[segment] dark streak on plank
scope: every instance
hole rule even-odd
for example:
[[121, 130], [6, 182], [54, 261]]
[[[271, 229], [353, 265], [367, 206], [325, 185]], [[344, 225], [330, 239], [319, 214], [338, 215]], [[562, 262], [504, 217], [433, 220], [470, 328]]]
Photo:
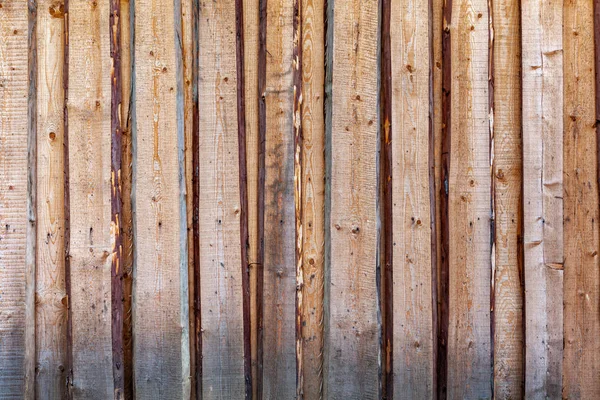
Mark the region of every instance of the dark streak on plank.
[[295, 317], [296, 353], [296, 399], [303, 399], [303, 341], [302, 337], [303, 311], [303, 247], [304, 236], [303, 231], [303, 195], [302, 191], [303, 179], [303, 172], [302, 168], [303, 156], [302, 148], [303, 142], [301, 109], [302, 105], [302, 19], [301, 0], [294, 0], [293, 25], [293, 111], [294, 146], [295, 224], [295, 238], [296, 286], [296, 313]]
[[250, 286], [248, 253], [249, 245], [247, 175], [246, 152], [246, 125], [245, 112], [244, 47], [243, 24], [243, 0], [236, 0], [236, 56], [237, 78], [237, 106], [238, 128], [239, 185], [240, 201], [240, 231], [243, 305], [244, 360], [245, 390], [245, 399], [252, 399], [251, 353], [250, 312]]
[[390, 36], [391, 10], [391, 0], [383, 0], [381, 8], [381, 71], [380, 91], [381, 111], [381, 172], [380, 176], [381, 192], [381, 204], [382, 244], [381, 262], [383, 266], [381, 285], [380, 305], [382, 313], [382, 353], [385, 359], [382, 368], [382, 391], [384, 399], [393, 399], [393, 328], [394, 324], [393, 313], [393, 206], [392, 173], [393, 168], [391, 127], [392, 115], [391, 40]]
[[202, 392], [202, 340], [201, 317], [201, 292], [200, 269], [199, 212], [199, 120], [198, 95], [198, 71], [199, 61], [198, 57], [199, 45], [199, 28], [198, 24], [199, 12], [199, 4], [198, 0], [193, 0], [192, 31], [193, 29], [192, 83], [193, 87], [192, 92], [193, 109], [192, 144], [193, 149], [192, 154], [193, 173], [192, 177], [193, 197], [193, 247], [194, 271], [194, 311], [195, 320], [193, 338], [195, 342], [195, 350], [196, 354], [195, 361], [195, 373], [196, 395], [199, 400]]
[[111, 75], [111, 232], [113, 239], [111, 278], [111, 320], [114, 394], [116, 400], [122, 399], [124, 395], [123, 346], [123, 285], [122, 240], [121, 213], [122, 209], [121, 186], [122, 134], [121, 117], [122, 89], [121, 50], [120, 0], [110, 0], [110, 54], [112, 62]]
[[[596, 124], [597, 146], [597, 165], [598, 163], [597, 170], [600, 172], [600, 99], [600, 0], [594, 0], [593, 7], [594, 5], [594, 42], [595, 84], [595, 104]], [[599, 186], [600, 191], [600, 173], [598, 173], [597, 174], [597, 179]]]
[[65, 274], [65, 287], [67, 302], [66, 352], [67, 364], [66, 368], [67, 372], [66, 392], [68, 400], [72, 398], [73, 372], [72, 335], [71, 294], [70, 241], [70, 200], [69, 177], [69, 160], [68, 153], [69, 143], [68, 139], [69, 135], [68, 126], [68, 94], [69, 48], [69, 0], [64, 0], [64, 38], [65, 42], [64, 49], [63, 77], [64, 93], [64, 101], [63, 106], [64, 114], [64, 139], [63, 143], [64, 149], [64, 228]]
[[201, 292], [200, 269], [199, 214], [199, 120], [198, 93], [198, 73], [199, 61], [198, 57], [199, 47], [199, 28], [198, 24], [199, 14], [199, 0], [193, 0], [193, 14], [192, 18], [193, 40], [193, 63], [192, 68], [193, 96], [193, 118], [192, 135], [193, 156], [192, 160], [193, 168], [192, 184], [193, 190], [193, 233], [194, 281], [194, 302], [195, 330], [194, 335], [196, 356], [195, 358], [196, 366], [195, 370], [196, 394], [199, 400], [202, 392], [202, 341], [201, 318]]
[[258, 221], [258, 235], [259, 246], [256, 263], [257, 279], [256, 297], [257, 329], [257, 375], [256, 379], [257, 385], [257, 400], [262, 399], [263, 377], [263, 300], [264, 274], [264, 226], [265, 176], [266, 127], [266, 44], [267, 0], [259, 0], [259, 38], [258, 61], [258, 77], [259, 127], [258, 133], [259, 139], [258, 172], [258, 211], [257, 215]]
[[432, 368], [433, 380], [432, 396], [436, 396], [438, 383], [437, 380], [438, 373], [437, 369], [438, 351], [438, 338], [436, 332], [438, 332], [438, 260], [437, 224], [436, 219], [438, 215], [437, 204], [436, 181], [436, 169], [435, 165], [436, 161], [436, 146], [434, 122], [434, 79], [435, 57], [433, 49], [434, 35], [434, 16], [434, 0], [429, 0], [429, 44], [430, 46], [429, 59], [429, 157], [428, 161], [429, 167], [430, 216], [431, 238], [431, 265], [432, 273], [431, 277], [432, 309], [432, 335], [433, 343], [432, 347], [433, 365], [437, 367]]
[[449, 217], [448, 208], [449, 204], [448, 191], [450, 168], [451, 132], [451, 90], [452, 80], [451, 57], [451, 41], [449, 25], [452, 18], [452, 0], [445, 0], [443, 15], [442, 55], [442, 169], [440, 189], [441, 227], [441, 241], [439, 281], [439, 294], [437, 349], [437, 383], [438, 399], [446, 399], [447, 393], [447, 368], [448, 346], [449, 306]]
[[[496, 272], [495, 270], [496, 264], [495, 260], [496, 238], [495, 209], [496, 211], [495, 186], [496, 181], [494, 178], [495, 165], [494, 160], [494, 136], [493, 123], [489, 122], [489, 129], [490, 138], [489, 143], [489, 156], [492, 163], [492, 174], [490, 182], [490, 197], [491, 201], [490, 208], [490, 215], [492, 216], [490, 220], [490, 245], [492, 257], [491, 263], [492, 267], [492, 277], [494, 277]], [[489, 18], [488, 27], [489, 31], [488, 56], [488, 108], [489, 114], [493, 122], [494, 110], [494, 36], [493, 31], [494, 27], [493, 8], [488, 0], [488, 14]], [[492, 369], [495, 364], [494, 360], [495, 350], [495, 279], [492, 278], [490, 284], [490, 351]], [[491, 380], [492, 390], [494, 394], [494, 379], [493, 375]]]

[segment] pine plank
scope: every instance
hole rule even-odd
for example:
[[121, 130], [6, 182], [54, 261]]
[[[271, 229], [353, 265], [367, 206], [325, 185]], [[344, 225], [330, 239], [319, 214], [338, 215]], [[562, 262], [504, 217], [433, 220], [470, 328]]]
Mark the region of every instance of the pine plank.
[[318, 399], [322, 397], [323, 379], [322, 373], [323, 357], [323, 315], [325, 228], [325, 159], [324, 155], [325, 143], [324, 99], [325, 61], [325, 4], [323, 0], [303, 0], [300, 5], [301, 9], [301, 61], [302, 85], [301, 89], [302, 167], [301, 188], [302, 226], [302, 263], [303, 277], [302, 296], [303, 300], [302, 315], [302, 343], [303, 369], [301, 390], [305, 399]]
[[111, 321], [111, 277], [112, 255], [111, 190], [111, 71], [109, 24], [110, 0], [99, 0], [94, 3], [86, 2], [71, 2], [69, 6], [69, 58], [68, 62], [69, 84], [68, 119], [69, 133], [68, 150], [70, 214], [70, 244], [71, 298], [73, 372], [72, 391], [73, 398], [108, 398], [113, 396]]
[[258, 71], [259, 45], [259, 0], [244, 0], [242, 4], [243, 10], [244, 65], [245, 113], [247, 190], [248, 204], [248, 255], [250, 303], [250, 336], [251, 358], [252, 392], [252, 398], [258, 399], [258, 320], [257, 303], [259, 248], [259, 223], [258, 219], [259, 201], [259, 104]]
[[132, 39], [131, 26], [132, 22], [131, 9], [132, 3], [128, 0], [120, 0], [121, 56], [121, 124], [122, 137], [121, 142], [121, 194], [122, 202], [121, 219], [122, 249], [123, 297], [123, 360], [124, 382], [124, 398], [128, 400], [133, 399], [133, 367], [132, 314], [133, 262], [133, 238], [132, 189], [132, 110], [131, 104], [132, 78]]
[[246, 150], [247, 173], [248, 219], [249, 238], [248, 249], [248, 258], [250, 287], [251, 349], [251, 362], [253, 398], [257, 398], [257, 349], [258, 345], [257, 304], [256, 300], [257, 290], [257, 268], [259, 248], [258, 229], [258, 160], [259, 156], [258, 123], [258, 46], [259, 8], [257, 0], [247, 0], [243, 1], [244, 21], [243, 33], [244, 39], [245, 108]]
[[393, 238], [393, 343], [394, 399], [432, 398], [434, 381], [433, 344], [431, 223], [429, 179], [430, 91], [429, 6], [427, 2], [408, 0], [392, 0], [391, 5], [390, 28], [392, 104], [391, 137], [392, 167], [391, 171]]
[[525, 397], [535, 399], [560, 398], [562, 393], [563, 331], [563, 123], [562, 115], [563, 107], [563, 42], [562, 37], [563, 1], [552, 1], [528, 0], [521, 3], [522, 25], [523, 128], [524, 264], [525, 286], [525, 369]]
[[181, 0], [181, 24], [183, 73], [184, 119], [185, 151], [185, 181], [186, 211], [188, 259], [188, 280], [187, 284], [189, 296], [188, 303], [188, 321], [190, 338], [189, 343], [190, 365], [189, 382], [191, 399], [196, 399], [196, 342], [194, 338], [196, 330], [195, 323], [195, 274], [196, 262], [194, 249], [195, 245], [194, 228], [194, 182], [194, 144], [198, 123], [195, 119], [195, 108], [197, 108], [197, 76], [194, 71], [197, 66], [194, 60], [197, 56], [196, 48], [197, 44], [197, 31], [193, 30], [196, 23], [197, 14], [195, 14], [195, 0]]
[[377, 81], [378, 1], [343, 0], [336, 3], [334, 8], [329, 10], [328, 17], [334, 28], [328, 46], [332, 45], [331, 141], [329, 145], [331, 182], [330, 191], [331, 195], [328, 210], [330, 214], [329, 274], [327, 281], [326, 307], [328, 307], [325, 359], [325, 384], [324, 397], [331, 399], [347, 399], [351, 398], [378, 399], [379, 388], [378, 375], [380, 352], [379, 339], [381, 334], [378, 318], [377, 257], [377, 154], [378, 144], [377, 111], [378, 86]]
[[29, 315], [28, 288], [34, 282], [29, 282], [30, 273], [27, 262], [28, 228], [28, 98], [28, 4], [24, 1], [19, 2], [5, 2], [0, 10], [0, 195], [0, 366], [0, 393], [2, 398], [11, 399], [22, 398], [27, 383], [29, 388], [27, 369], [30, 331], [26, 319]]
[[173, 3], [154, 0], [140, 0], [135, 2], [135, 118], [133, 195], [135, 244], [133, 324], [134, 330], [134, 389], [137, 399], [178, 399], [188, 397], [189, 377], [189, 344], [186, 337], [188, 292], [181, 288], [187, 286], [187, 240], [185, 207], [184, 157], [183, 106], [177, 74], [180, 68], [176, 50], [178, 27], [181, 10]]
[[449, 291], [448, 390], [448, 398], [491, 398], [492, 378], [490, 315], [490, 288], [492, 265], [491, 226], [491, 186], [488, 81], [488, 3], [484, 0], [461, 0], [453, 3], [451, 23], [449, 27], [451, 40], [451, 129], [449, 185]]
[[296, 309], [295, 305], [296, 293], [294, 170], [293, 87], [293, 36], [294, 0], [266, 1], [266, 88], [264, 93], [266, 130], [265, 143], [264, 226], [263, 325], [263, 364], [262, 399], [294, 398], [296, 391], [296, 333], [295, 324]]
[[242, 272], [245, 268], [245, 261], [241, 259], [240, 206], [237, 100], [235, 0], [228, 0], [217, 3], [202, 1], [200, 5], [199, 26], [199, 103], [200, 115], [199, 132], [200, 158], [199, 187], [199, 220], [202, 332], [202, 398], [207, 399], [243, 398], [245, 389]]
[[67, 395], [65, 384], [69, 367], [67, 363], [67, 308], [69, 300], [66, 293], [65, 270], [65, 217], [64, 202], [65, 196], [64, 163], [64, 116], [65, 98], [63, 77], [65, 41], [65, 9], [63, 3], [47, 0], [40, 0], [38, 4], [37, 25], [37, 61], [38, 65], [37, 120], [37, 219], [38, 223], [37, 236], [36, 293], [36, 397], [63, 398]]
[[597, 145], [595, 107], [594, 26], [593, 1], [572, 0], [564, 3], [563, 43], [565, 64], [564, 69], [564, 169], [563, 173], [564, 185], [564, 349], [563, 376], [563, 398], [600, 398], [600, 382], [597, 378], [600, 373], [600, 359], [596, 356], [600, 351], [600, 299], [598, 253], [599, 238], [598, 218]]
[[493, 196], [495, 220], [494, 247], [495, 260], [493, 305], [494, 317], [494, 397], [500, 399], [523, 398], [523, 301], [522, 262], [522, 194], [521, 95], [520, 0], [499, 0], [492, 3], [493, 44], [492, 49], [493, 104], [491, 114], [493, 118]]

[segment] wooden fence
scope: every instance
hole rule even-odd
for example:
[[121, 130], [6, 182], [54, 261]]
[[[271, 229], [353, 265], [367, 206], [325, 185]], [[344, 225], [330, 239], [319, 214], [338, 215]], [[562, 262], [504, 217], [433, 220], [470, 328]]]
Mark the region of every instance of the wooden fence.
[[0, 399], [492, 399], [600, 399], [600, 231], [598, 122], [600, 118], [600, 0], [0, 0]]

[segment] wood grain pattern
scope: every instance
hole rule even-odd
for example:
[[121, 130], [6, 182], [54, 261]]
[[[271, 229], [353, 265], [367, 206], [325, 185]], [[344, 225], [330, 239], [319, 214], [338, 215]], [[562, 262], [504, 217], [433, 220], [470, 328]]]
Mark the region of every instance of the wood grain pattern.
[[378, 147], [377, 108], [377, 76], [372, 72], [377, 70], [378, 1], [345, 0], [336, 2], [334, 9], [330, 11], [329, 18], [333, 25], [331, 123], [331, 183], [330, 216], [330, 275], [327, 283], [329, 304], [328, 329], [326, 340], [326, 371], [324, 398], [345, 399], [351, 398], [374, 399], [379, 395], [380, 328], [378, 320], [377, 255], [377, 151]]
[[305, 399], [322, 399], [323, 377], [322, 371], [323, 359], [323, 337], [324, 247], [325, 216], [324, 212], [325, 168], [324, 84], [325, 74], [325, 4], [324, 0], [303, 0], [300, 5], [301, 9], [302, 95], [301, 99], [302, 157], [302, 230], [303, 250], [302, 258], [303, 280], [302, 294], [303, 298], [302, 317], [302, 352], [303, 358], [302, 393]]
[[449, 291], [448, 398], [491, 398], [491, 379], [490, 288], [492, 264], [491, 227], [491, 195], [490, 140], [488, 115], [488, 4], [485, 0], [462, 0], [453, 2], [452, 19], [449, 27], [452, 47], [451, 60], [452, 85], [451, 114], [451, 143], [449, 185]]
[[65, 196], [64, 179], [64, 117], [65, 97], [63, 75], [65, 40], [65, 8], [62, 2], [43, 0], [38, 2], [37, 29], [38, 90], [37, 97], [37, 191], [38, 211], [36, 285], [36, 397], [62, 398], [66, 396], [66, 380], [68, 371], [67, 358], [67, 308], [69, 300], [66, 295], [65, 270], [65, 221], [64, 200]]
[[199, 216], [202, 330], [203, 334], [202, 346], [203, 398], [210, 399], [243, 398], [245, 393], [242, 271], [245, 270], [245, 262], [241, 259], [239, 166], [237, 116], [237, 94], [235, 26], [235, 0], [216, 3], [205, 1], [200, 2], [199, 29], [199, 107], [200, 111], [199, 138], [199, 159], [201, 160], [199, 178]]
[[390, 23], [391, 43], [392, 115], [391, 124], [392, 178], [393, 262], [393, 309], [394, 399], [432, 398], [434, 382], [433, 344], [431, 223], [429, 198], [430, 70], [429, 29], [429, 3], [407, 0], [394, 0], [391, 4], [391, 19]]
[[187, 324], [187, 315], [182, 315], [182, 304], [187, 302], [187, 294], [183, 294], [181, 288], [182, 282], [187, 282], [187, 259], [182, 250], [187, 242], [187, 233], [181, 231], [182, 220], [187, 217], [182, 214], [180, 177], [184, 174], [183, 158], [184, 144], [182, 120], [178, 117], [179, 109], [178, 95], [176, 37], [175, 4], [151, 0], [136, 0], [135, 5], [135, 118], [133, 195], [135, 244], [133, 325], [134, 329], [134, 373], [136, 397], [140, 399], [177, 399], [189, 396], [185, 391], [188, 386], [189, 360], [183, 354], [189, 345], [185, 341], [183, 321]]
[[491, 115], [493, 116], [493, 196], [495, 220], [494, 244], [495, 258], [493, 306], [494, 316], [494, 397], [500, 399], [523, 398], [523, 312], [522, 219], [522, 154], [521, 131], [521, 71], [520, 0], [501, 0], [492, 2], [493, 52], [492, 58], [493, 78], [493, 103]]
[[122, 152], [121, 159], [121, 194], [122, 208], [121, 212], [122, 258], [121, 262], [123, 279], [122, 283], [123, 289], [123, 360], [124, 382], [124, 398], [128, 400], [133, 399], [133, 372], [132, 307], [133, 269], [133, 250], [134, 240], [133, 235], [132, 190], [132, 88], [133, 81], [132, 58], [132, 19], [131, 11], [132, 3], [128, 0], [120, 0], [121, 56], [121, 148]]
[[257, 300], [259, 249], [258, 214], [259, 202], [258, 198], [259, 186], [259, 104], [258, 81], [259, 33], [259, 0], [243, 0], [244, 69], [245, 79], [245, 117], [247, 176], [248, 217], [248, 231], [249, 235], [248, 250], [248, 263], [250, 287], [250, 333], [252, 389], [252, 398], [258, 398], [258, 364], [257, 360], [258, 354], [258, 319]]
[[28, 140], [28, 18], [27, 2], [6, 2], [0, 11], [0, 197], [0, 366], [0, 394], [7, 399], [16, 399], [23, 395], [28, 380], [27, 359], [30, 344], [28, 338], [31, 327], [26, 325], [29, 308], [28, 300], [30, 277], [29, 266], [26, 262], [27, 257], [28, 233]]
[[563, 173], [564, 185], [564, 334], [563, 398], [596, 398], [600, 396], [600, 382], [596, 378], [600, 372], [600, 359], [594, 355], [600, 351], [600, 338], [597, 334], [600, 330], [600, 302], [598, 252], [599, 238], [598, 218], [597, 147], [595, 108], [594, 28], [593, 1], [572, 0], [564, 3], [563, 43], [564, 47], [564, 169]]
[[194, 215], [195, 211], [194, 190], [194, 149], [194, 145], [198, 122], [193, 120], [197, 117], [194, 113], [197, 106], [197, 61], [195, 61], [197, 54], [196, 48], [198, 39], [195, 27], [197, 23], [197, 13], [196, 8], [198, 4], [195, 0], [181, 0], [181, 26], [183, 82], [185, 153], [185, 187], [188, 258], [188, 280], [187, 284], [189, 296], [188, 302], [189, 316], [190, 347], [189, 351], [190, 357], [190, 393], [191, 399], [196, 399], [196, 355], [197, 357], [195, 334], [196, 330], [195, 323], [195, 281], [196, 259], [194, 229]]
[[521, 3], [522, 36], [523, 118], [524, 258], [525, 292], [525, 394], [527, 398], [560, 398], [562, 390], [563, 336], [563, 210], [563, 66], [562, 37], [563, 1], [550, 1], [528, 0]]
[[36, 283], [37, 227], [37, 122], [38, 65], [37, 56], [37, 4], [36, 0], [29, 0], [28, 5], [28, 77], [29, 81], [28, 90], [28, 114], [27, 127], [28, 131], [27, 144], [27, 213], [26, 254], [25, 261], [26, 265], [25, 282], [26, 287], [25, 312], [25, 384], [23, 392], [23, 399], [30, 400], [35, 400], [36, 350]]
[[72, 344], [73, 376], [71, 394], [73, 398], [113, 398], [111, 322], [111, 270], [113, 255], [112, 243], [114, 227], [111, 223], [111, 70], [109, 24], [110, 0], [101, 0], [94, 3], [73, 1], [69, 5], [69, 87], [68, 116], [69, 132], [78, 132], [69, 136], [68, 148], [70, 215], [70, 248], [71, 294], [70, 305], [72, 321]]
[[295, 301], [296, 296], [295, 231], [294, 172], [293, 87], [293, 36], [294, 0], [279, 0], [266, 2], [266, 87], [263, 95], [265, 99], [266, 134], [265, 140], [264, 229], [263, 323], [263, 384], [262, 399], [294, 398], [296, 391]]

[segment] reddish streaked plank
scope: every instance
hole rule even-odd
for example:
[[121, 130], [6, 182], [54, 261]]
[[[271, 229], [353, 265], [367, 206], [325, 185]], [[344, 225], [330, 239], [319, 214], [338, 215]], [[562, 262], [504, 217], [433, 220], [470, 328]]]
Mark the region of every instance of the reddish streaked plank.
[[31, 327], [26, 318], [31, 317], [28, 299], [30, 280], [30, 264], [26, 263], [27, 257], [28, 234], [33, 234], [28, 229], [28, 70], [28, 3], [24, 1], [3, 3], [0, 12], [0, 178], [0, 359], [0, 393], [3, 398], [18, 399], [28, 387], [27, 398], [32, 398], [28, 373], [27, 365], [30, 361], [31, 344], [28, 339]]
[[600, 398], [600, 382], [597, 378], [600, 373], [600, 359], [596, 356], [600, 350], [600, 302], [598, 253], [599, 239], [598, 217], [597, 146], [595, 104], [594, 18], [593, 1], [573, 0], [564, 3], [563, 37], [564, 55], [564, 156], [564, 242], [564, 331], [563, 398]]
[[528, 0], [521, 4], [522, 37], [523, 143], [524, 270], [525, 280], [525, 397], [530, 398], [561, 398], [562, 392], [563, 334], [563, 268], [551, 268], [552, 265], [563, 265], [563, 101], [563, 42], [562, 37], [563, 1], [552, 1]]
[[245, 393], [242, 272], [246, 270], [245, 260], [241, 260], [241, 212], [239, 178], [238, 127], [235, 18], [235, 0], [230, 0], [218, 3], [201, 1], [199, 19], [199, 78], [198, 94], [199, 102], [199, 158], [201, 162], [199, 166], [199, 219], [202, 343], [202, 397], [206, 399], [243, 398]]
[[431, 222], [429, 180], [430, 92], [429, 7], [428, 2], [407, 0], [393, 0], [391, 4], [391, 19], [390, 24], [392, 104], [391, 135], [392, 167], [391, 171], [393, 236], [393, 341], [394, 399], [432, 398], [434, 382], [433, 345]]
[[451, 119], [449, 129], [451, 130], [448, 210], [449, 252], [449, 316], [447, 380], [448, 398], [490, 398], [492, 394], [490, 307], [490, 288], [492, 266], [491, 225], [491, 186], [488, 84], [488, 3], [484, 0], [464, 0], [453, 2], [450, 27], [452, 97], [450, 105]]
[[329, 145], [331, 182], [330, 191], [330, 222], [327, 228], [330, 232], [329, 256], [330, 270], [327, 282], [328, 331], [326, 335], [324, 397], [334, 399], [356, 398], [374, 399], [379, 397], [380, 328], [378, 320], [377, 253], [377, 151], [378, 147], [377, 108], [378, 86], [377, 80], [378, 14], [378, 1], [343, 0], [335, 2], [335, 7], [329, 9], [328, 17], [334, 28], [330, 31], [332, 50], [331, 141]]
[[185, 185], [186, 211], [188, 258], [188, 280], [187, 284], [189, 296], [188, 300], [190, 345], [189, 351], [190, 357], [190, 394], [192, 399], [196, 399], [196, 345], [195, 334], [196, 330], [195, 323], [195, 277], [196, 259], [194, 249], [194, 223], [193, 219], [195, 210], [194, 191], [194, 153], [194, 137], [198, 122], [194, 121], [194, 108], [197, 107], [194, 91], [197, 91], [196, 59], [197, 32], [194, 28], [197, 22], [197, 16], [195, 12], [196, 0], [181, 0], [181, 18], [182, 54], [184, 110], [185, 160]]
[[180, 32], [180, 4], [153, 0], [135, 0], [135, 110], [133, 200], [135, 243], [135, 283], [133, 291], [134, 377], [134, 391], [138, 399], [176, 399], [189, 397], [189, 345], [186, 332], [188, 323], [187, 308], [187, 272], [188, 268], [187, 247], [186, 216], [184, 190], [184, 146], [182, 93], [178, 93], [182, 87], [178, 79], [181, 61], [176, 46]]
[[522, 156], [521, 133], [521, 73], [520, 0], [498, 0], [492, 2], [493, 52], [492, 58], [493, 78], [493, 104], [491, 113], [493, 117], [493, 195], [495, 223], [495, 245], [494, 297], [494, 398], [523, 398], [523, 355], [524, 351], [523, 324], [522, 208]]
[[122, 206], [121, 215], [122, 257], [121, 264], [123, 279], [123, 326], [122, 330], [123, 342], [124, 399], [133, 399], [132, 310], [133, 262], [133, 223], [131, 191], [132, 187], [132, 130], [131, 117], [132, 113], [131, 102], [132, 78], [132, 40], [131, 25], [132, 21], [130, 0], [121, 0], [120, 5], [121, 55], [121, 143], [122, 147], [121, 164], [121, 196]]
[[72, 322], [72, 381], [71, 393], [74, 398], [86, 398], [96, 395], [104, 398], [113, 397], [113, 383], [111, 325], [111, 269], [113, 260], [117, 255], [113, 253], [113, 226], [111, 221], [111, 69], [109, 23], [110, 1], [100, 0], [93, 4], [88, 2], [69, 2], [69, 53], [68, 57], [69, 99], [67, 106], [69, 131], [78, 133], [70, 135], [68, 143], [69, 187], [70, 212], [69, 217], [69, 244], [71, 290], [70, 307]]
[[302, 228], [303, 247], [302, 256], [303, 281], [302, 294], [303, 298], [302, 317], [302, 344], [303, 370], [301, 390], [305, 399], [318, 399], [322, 397], [323, 379], [322, 371], [323, 355], [323, 332], [324, 248], [325, 216], [324, 212], [325, 170], [325, 157], [324, 153], [325, 141], [324, 100], [325, 58], [325, 2], [321, 0], [302, 0], [301, 5], [301, 40], [302, 64], [301, 68], [302, 80], [301, 124], [302, 130], [302, 176], [301, 180]]
[[37, 82], [38, 86], [37, 99], [37, 248], [36, 283], [36, 397], [64, 398], [67, 394], [65, 384], [68, 372], [67, 347], [67, 308], [69, 300], [66, 293], [65, 270], [65, 225], [64, 136], [65, 132], [64, 117], [65, 96], [63, 75], [65, 44], [65, 9], [63, 3], [47, 0], [38, 1], [37, 28], [37, 59], [38, 69]]
[[262, 397], [266, 399], [294, 398], [296, 391], [295, 299], [296, 295], [295, 233], [294, 169], [293, 90], [293, 38], [294, 0], [289, 0], [266, 1], [266, 68], [264, 97], [265, 105], [265, 138], [264, 203], [264, 262], [262, 314], [263, 318]]

